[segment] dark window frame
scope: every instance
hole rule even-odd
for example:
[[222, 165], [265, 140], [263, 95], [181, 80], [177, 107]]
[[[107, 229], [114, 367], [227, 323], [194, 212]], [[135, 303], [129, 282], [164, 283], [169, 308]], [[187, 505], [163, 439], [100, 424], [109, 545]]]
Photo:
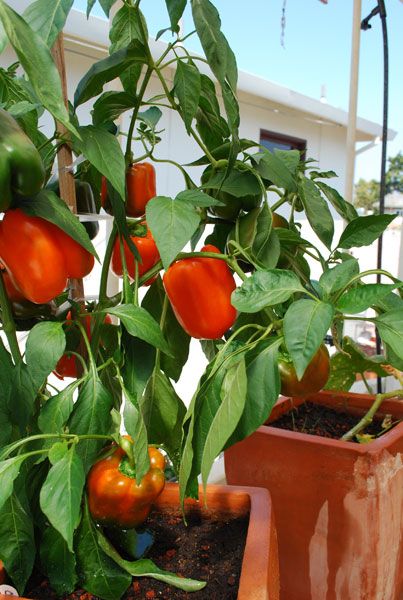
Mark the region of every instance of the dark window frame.
[[304, 139], [268, 130], [260, 129], [260, 144], [265, 139], [275, 144], [277, 142], [281, 144], [286, 144], [290, 146], [290, 149], [295, 149], [300, 151], [301, 155], [301, 160], [306, 160], [307, 141]]

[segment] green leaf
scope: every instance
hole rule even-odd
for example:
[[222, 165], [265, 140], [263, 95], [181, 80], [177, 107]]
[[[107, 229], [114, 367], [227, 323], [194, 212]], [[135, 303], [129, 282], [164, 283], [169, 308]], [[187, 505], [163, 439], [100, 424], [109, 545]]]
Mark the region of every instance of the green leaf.
[[[315, 181], [316, 184], [326, 197], [341, 217], [349, 222], [358, 217], [357, 212], [353, 205], [346, 201], [344, 199], [339, 193], [338, 191], [323, 182]], [[322, 172], [319, 176], [325, 176]]]
[[244, 410], [237, 426], [226, 445], [226, 449], [235, 443], [244, 439], [252, 433], [267, 420], [270, 415], [271, 410], [278, 398], [280, 391], [280, 380], [278, 368], [278, 351], [283, 339], [281, 338], [274, 338], [261, 343], [254, 349], [246, 354], [247, 395]]
[[64, 539], [54, 528], [49, 526], [45, 528], [41, 539], [40, 552], [41, 563], [43, 572], [49, 579], [50, 585], [60, 597], [73, 592], [77, 584], [76, 565], [75, 557], [74, 553], [70, 552]]
[[52, 466], [42, 487], [40, 494], [40, 505], [42, 510], [49, 520], [51, 524], [63, 537], [67, 543], [69, 551], [73, 552], [73, 538], [74, 532], [79, 522], [80, 514], [81, 500], [85, 482], [85, 475], [82, 462], [76, 452], [76, 448], [73, 444], [63, 457]]
[[155, 128], [162, 116], [162, 112], [159, 108], [155, 106], [151, 106], [151, 107], [144, 111], [137, 114], [137, 120], [141, 121], [147, 125], [151, 129], [155, 129]]
[[190, 239], [200, 223], [200, 217], [195, 208], [181, 201], [174, 200], [168, 197], [158, 196], [148, 202], [146, 208], [146, 219], [160, 253], [161, 259], [166, 270], [172, 262]]
[[96, 2], [96, 0], [87, 0], [87, 8], [86, 12], [87, 20]]
[[267, 151], [263, 151], [252, 156], [252, 157], [257, 163], [257, 170], [264, 179], [267, 179], [277, 186], [281, 187], [288, 192], [296, 192], [297, 188], [295, 179], [293, 174], [289, 167], [288, 161], [284, 159], [284, 155], [280, 154], [276, 150], [274, 153]]
[[74, 408], [73, 396], [80, 383], [75, 381], [54, 396], [51, 397], [43, 406], [38, 417], [38, 424], [39, 428], [42, 433], [62, 433], [65, 426]]
[[[92, 434], [103, 435], [110, 434], [111, 417], [110, 413], [113, 406], [113, 399], [108, 391], [104, 386], [97, 375], [90, 373], [80, 389], [77, 401], [75, 403], [73, 412], [68, 423], [69, 432], [78, 435]], [[83, 462], [85, 473], [89, 470], [100, 448], [105, 444], [105, 440], [81, 440], [76, 450]]]
[[7, 46], [8, 42], [8, 38], [3, 26], [2, 22], [0, 20], [0, 54], [4, 51]]
[[39, 100], [45, 108], [73, 134], [78, 135], [76, 130], [70, 122], [67, 110], [64, 103], [60, 78], [48, 48], [40, 36], [33, 31], [21, 16], [8, 6], [4, 1], [0, 0], [0, 17], [9, 40], [15, 51], [22, 66], [28, 77]]
[[403, 359], [403, 309], [395, 309], [378, 316], [374, 321], [381, 337], [383, 342], [389, 345], [392, 350], [397, 356], [398, 358]]
[[168, 12], [170, 18], [171, 28], [173, 32], [178, 33], [179, 29], [178, 23], [182, 16], [188, 0], [165, 0]]
[[182, 433], [182, 424], [186, 409], [185, 405], [176, 393], [169, 379], [160, 371], [155, 370], [148, 384], [144, 395], [140, 403], [142, 413], [147, 430], [149, 443], [159, 444], [163, 444], [170, 456], [176, 467], [178, 466], [178, 456], [181, 445]]
[[23, 14], [23, 17], [30, 26], [45, 42], [51, 49], [59, 33], [63, 30], [67, 17], [73, 5], [74, 0], [37, 0], [29, 5]]
[[227, 172], [217, 172], [205, 183], [203, 187], [211, 189], [216, 189], [234, 196], [238, 198], [253, 195], [257, 195], [261, 194], [261, 190], [258, 179], [253, 173], [248, 170], [242, 171], [234, 169], [227, 176]]
[[299, 380], [301, 379], [307, 367], [322, 343], [325, 335], [331, 325], [334, 313], [334, 307], [330, 304], [323, 302], [317, 302], [307, 299], [301, 299], [290, 305], [285, 315], [283, 323], [283, 327], [286, 346], [294, 365]]
[[99, 3], [104, 11], [105, 15], [109, 18], [109, 14], [112, 7], [117, 1], [118, 0], [99, 0]]
[[26, 459], [25, 455], [19, 455], [0, 462], [0, 510], [8, 500], [12, 493], [15, 480], [19, 474], [22, 462]]
[[96, 169], [108, 179], [123, 201], [126, 196], [125, 172], [126, 170], [124, 156], [119, 142], [116, 137], [101, 127], [90, 126], [80, 127], [79, 129], [82, 140], [79, 144], [80, 149], [83, 154]]
[[[219, 150], [224, 147], [226, 151], [224, 157], [227, 158], [229, 154], [230, 148], [228, 141], [225, 145], [224, 141], [229, 137], [230, 133], [227, 123], [220, 114], [220, 107], [216, 95], [215, 85], [208, 76], [201, 74], [201, 91], [199, 103], [199, 109], [196, 115], [197, 129], [203, 141], [210, 151], [215, 149]], [[208, 160], [204, 165], [210, 162]]]
[[396, 215], [382, 214], [384, 215], [373, 215], [361, 217], [358, 217], [350, 222], [346, 227], [341, 236], [337, 246], [344, 249], [348, 249], [356, 247], [368, 246], [380, 236], [391, 222], [395, 219]]
[[[135, 40], [141, 43], [143, 42], [143, 37], [141, 23], [142, 21], [145, 37], [148, 38], [147, 27], [145, 20], [141, 12], [138, 8], [124, 4], [118, 11], [114, 17], [109, 35], [111, 43], [109, 50], [111, 54], [128, 46]], [[135, 62], [119, 74], [124, 90], [130, 93], [134, 93], [142, 70], [142, 62]]]
[[130, 335], [137, 337], [168, 354], [172, 353], [164, 337], [158, 324], [148, 311], [141, 307], [127, 304], [123, 304], [107, 310], [106, 312], [119, 318], [120, 319]]
[[254, 258], [259, 265], [266, 269], [270, 269], [276, 267], [280, 256], [281, 248], [277, 230], [272, 229], [272, 216], [267, 204], [265, 203], [260, 210], [256, 224], [256, 235], [252, 247], [252, 253]]
[[324, 243], [327, 248], [331, 248], [334, 232], [334, 222], [328, 206], [318, 190], [314, 182], [306, 177], [302, 177], [298, 183], [298, 189], [304, 208], [308, 220], [312, 228], [320, 240]]
[[17, 495], [14, 492], [7, 501], [0, 511], [0, 558], [3, 562], [7, 573], [20, 594], [22, 594], [33, 569], [36, 551], [35, 544], [32, 515], [29, 512], [25, 502], [21, 502]]
[[231, 301], [234, 307], [240, 311], [250, 313], [257, 312], [267, 306], [275, 305], [286, 301], [296, 292], [305, 292], [298, 278], [293, 272], [279, 269], [272, 269], [270, 270], [263, 270], [254, 272], [251, 276], [244, 281], [242, 285], [233, 292], [231, 297]]
[[359, 262], [353, 258], [351, 260], [347, 260], [342, 263], [337, 265], [331, 269], [324, 271], [319, 280], [319, 283], [326, 296], [330, 296], [333, 293], [338, 291], [346, 286], [353, 277], [359, 273]]
[[184, 60], [178, 60], [174, 80], [174, 92], [180, 104], [180, 109], [187, 132], [190, 133], [190, 129], [198, 107], [201, 89], [201, 80], [199, 71], [194, 65], [184, 62]]
[[102, 94], [96, 101], [93, 108], [92, 113], [93, 125], [100, 125], [107, 122], [116, 120], [120, 115], [134, 107], [136, 103], [136, 97], [128, 92], [108, 91]]
[[131, 577], [112, 560], [110, 559], [100, 547], [98, 540], [98, 535], [97, 530], [92, 520], [86, 502], [82, 520], [77, 534], [76, 549], [76, 554], [78, 566], [79, 581], [82, 587], [91, 594], [98, 596], [105, 600], [117, 600], [122, 596], [131, 583]]
[[200, 190], [196, 189], [186, 190], [181, 192], [176, 196], [176, 200], [184, 202], [197, 207], [223, 206], [225, 204]]
[[132, 396], [137, 399], [142, 395], [149, 379], [154, 369], [156, 352], [155, 347], [137, 338], [132, 336], [125, 330], [122, 331], [122, 348], [124, 351], [124, 365], [122, 371], [123, 378], [126, 386]]
[[74, 98], [74, 106], [77, 107], [102, 92], [103, 86], [114, 79], [129, 67], [135, 63], [144, 64], [147, 60], [147, 55], [143, 44], [138, 40], [134, 38], [127, 47], [118, 50], [106, 58], [94, 63], [80, 81], [77, 86]]
[[[167, 305], [163, 330], [166, 339], [169, 340], [170, 347], [175, 350], [170, 357], [164, 353], [160, 358], [161, 368], [169, 378], [178, 381], [183, 368], [187, 361], [189, 353], [190, 336], [184, 330], [178, 322], [176, 318], [169, 301]], [[159, 323], [162, 314], [164, 302], [166, 297], [165, 291], [160, 276], [156, 281], [151, 285], [143, 300], [142, 305], [153, 317]]]
[[221, 403], [210, 425], [206, 438], [204, 446], [201, 464], [201, 471], [204, 488], [206, 488], [208, 477], [212, 466], [215, 459], [223, 449], [227, 441], [235, 429], [244, 411], [247, 391], [247, 379], [245, 361], [245, 357], [241, 355], [239, 361], [231, 366], [226, 372], [224, 378], [221, 390]]
[[235, 58], [224, 35], [221, 31], [221, 22], [218, 11], [212, 3], [208, 0], [192, 0], [191, 2], [193, 19], [197, 33], [209, 64], [212, 71], [221, 85], [227, 81], [235, 92], [237, 85], [237, 70]]
[[124, 389], [126, 400], [124, 404], [124, 424], [127, 432], [135, 442], [133, 449], [135, 464], [136, 483], [140, 484], [142, 477], [149, 471], [150, 465], [148, 450], [148, 441], [147, 432], [142, 414], [134, 397], [126, 389]]
[[388, 285], [384, 284], [366, 284], [364, 285], [360, 285], [345, 292], [339, 299], [337, 303], [337, 309], [346, 314], [356, 314], [364, 311], [374, 305], [375, 305], [397, 287], [396, 283]]
[[62, 322], [55, 322], [45, 321], [35, 325], [31, 330], [27, 338], [25, 359], [31, 374], [34, 374], [36, 382], [44, 381], [48, 375], [52, 372], [64, 352], [66, 344], [66, 340]]
[[96, 251], [83, 225], [62, 200], [52, 191], [47, 189], [43, 189], [35, 196], [20, 202], [19, 205], [23, 212], [31, 216], [36, 216], [51, 222], [61, 229], [94, 256], [97, 257]]
[[121, 567], [132, 576], [137, 577], [150, 577], [188, 592], [193, 592], [201, 590], [206, 586], [206, 582], [184, 578], [168, 571], [163, 570], [158, 567], [149, 559], [141, 559], [131, 562], [123, 559], [108, 540], [98, 531], [98, 542], [103, 552], [112, 559], [115, 563]]
[[330, 359], [330, 375], [327, 383], [324, 389], [342, 391], [348, 391], [356, 380], [356, 374], [363, 374], [367, 371], [375, 372], [378, 376], [383, 377], [389, 375], [381, 368], [381, 363], [385, 363], [385, 357], [381, 356], [374, 356], [370, 357], [364, 353], [356, 343], [350, 337], [345, 337], [342, 344], [343, 352], [338, 352], [332, 355]]

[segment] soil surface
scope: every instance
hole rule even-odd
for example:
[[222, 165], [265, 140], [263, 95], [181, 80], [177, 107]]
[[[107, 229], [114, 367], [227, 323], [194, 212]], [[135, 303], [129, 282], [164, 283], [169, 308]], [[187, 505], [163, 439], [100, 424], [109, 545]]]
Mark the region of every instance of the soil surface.
[[[315, 403], [309, 402], [305, 402], [269, 424], [273, 427], [335, 439], [339, 439], [355, 425], [359, 422], [359, 417]], [[363, 433], [377, 436], [383, 433], [382, 424], [382, 420], [374, 420], [372, 424], [367, 427]]]
[[[249, 515], [238, 517], [206, 510], [202, 513], [196, 508], [187, 513], [188, 526], [184, 525], [181, 514], [176, 510], [167, 509], [152, 512], [146, 523], [147, 528], [155, 534], [155, 541], [147, 556], [153, 560], [159, 567], [189, 578], [207, 581], [207, 586], [201, 591], [188, 593], [151, 578], [135, 578], [122, 600], [147, 600], [151, 599], [170, 600], [236, 600], [238, 591], [239, 581], [249, 519]], [[25, 596], [37, 600], [61, 600], [53, 591], [45, 581]], [[63, 600], [98, 600], [97, 596], [79, 590], [73, 594], [63, 597]]]

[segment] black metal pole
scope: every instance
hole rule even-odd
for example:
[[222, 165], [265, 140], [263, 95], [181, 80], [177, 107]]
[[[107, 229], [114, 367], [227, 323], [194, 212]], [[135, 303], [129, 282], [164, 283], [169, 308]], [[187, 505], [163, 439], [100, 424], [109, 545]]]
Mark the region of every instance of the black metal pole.
[[[378, 6], [361, 22], [361, 29], [366, 30], [371, 28], [370, 21], [376, 14], [380, 15], [382, 27], [383, 47], [383, 111], [382, 134], [381, 171], [380, 182], [379, 209], [380, 214], [384, 214], [385, 203], [386, 181], [386, 163], [387, 145], [388, 127], [389, 65], [388, 40], [387, 25], [387, 15], [384, 0], [378, 0]], [[377, 257], [377, 268], [382, 269], [383, 236], [381, 235], [378, 240]], [[382, 351], [381, 340], [377, 330], [376, 333], [376, 353], [380, 355]], [[382, 380], [379, 376], [377, 379], [377, 392], [382, 393]], [[381, 279], [380, 275], [377, 275], [377, 282], [380, 283]]]

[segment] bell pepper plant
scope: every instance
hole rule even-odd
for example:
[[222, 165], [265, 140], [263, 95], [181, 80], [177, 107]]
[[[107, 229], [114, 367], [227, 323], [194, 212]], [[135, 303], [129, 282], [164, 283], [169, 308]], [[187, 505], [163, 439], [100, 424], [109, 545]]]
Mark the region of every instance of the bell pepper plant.
[[[171, 29], [172, 37], [157, 56], [151, 46], [141, 0], [101, 2], [110, 20], [110, 54], [94, 63], [82, 77], [67, 104], [51, 50], [72, 6], [49, 13], [46, 3], [32, 0], [22, 18], [4, 0], [0, 0], [0, 19], [4, 33], [18, 57], [23, 76], [13, 66], [1, 69], [0, 152], [0, 260], [5, 270], [0, 271], [0, 555], [11, 583], [23, 594], [32, 575], [46, 577], [58, 596], [64, 596], [79, 587], [106, 600], [120, 599], [136, 576], [155, 576], [191, 593], [207, 584], [162, 571], [147, 558], [131, 562], [122, 557], [107, 529], [135, 528], [144, 522], [164, 484], [164, 456], [170, 460], [180, 488], [180, 500], [198, 495], [198, 476], [206, 487], [213, 461], [224, 449], [250, 434], [266, 420], [280, 393], [303, 396], [337, 380], [339, 362], [354, 373], [358, 354], [342, 334], [345, 321], [363, 319], [375, 326], [382, 342], [382, 357], [368, 357], [366, 363], [381, 375], [403, 369], [403, 283], [384, 269], [363, 270], [349, 250], [374, 243], [396, 215], [360, 216], [330, 183], [333, 171], [323, 172], [314, 161], [303, 161], [298, 151], [267, 150], [256, 141], [240, 138], [236, 59], [221, 28], [219, 15], [211, 0], [164, 1], [168, 12], [161, 16], [161, 27]], [[103, 204], [111, 214], [112, 227], [101, 255], [98, 293], [89, 310], [81, 282], [99, 258], [90, 239], [93, 235], [68, 208], [55, 180], [67, 172], [61, 146], [72, 150], [74, 178], [91, 190], [99, 212]], [[206, 356], [206, 366], [187, 407], [174, 388], [188, 359], [190, 339], [199, 339]], [[162, 116], [182, 123], [196, 160], [184, 165], [160, 143], [165, 133], [159, 125]], [[18, 336], [17, 302], [57, 308], [29, 324], [24, 346]], [[198, 36], [204, 57], [185, 51], [178, 23], [187, 5], [193, 18], [192, 35]], [[184, 187], [172, 198], [157, 180], [160, 162], [179, 170]], [[57, 129], [47, 138], [38, 123], [44, 110], [53, 117]], [[107, 290], [111, 271], [123, 279], [123, 289], [112, 296]], [[312, 229], [308, 240], [302, 236], [297, 220], [303, 215]], [[85, 103], [90, 106], [92, 123], [82, 124], [80, 108]], [[347, 223], [340, 236], [335, 236], [335, 213]], [[330, 358], [323, 341], [331, 335], [336, 351]], [[52, 373], [75, 376], [72, 382], [56, 381]], [[392, 392], [376, 395], [373, 411]], [[159, 81], [161, 94], [155, 96], [150, 79]], [[117, 126], [117, 120], [127, 112], [128, 127]], [[119, 76], [122, 89], [111, 90], [109, 84]], [[321, 275], [314, 279], [310, 271], [314, 261]], [[88, 0], [88, 15], [95, 2]], [[108, 314], [116, 324], [105, 323]], [[392, 393], [403, 398], [400, 388]]]

